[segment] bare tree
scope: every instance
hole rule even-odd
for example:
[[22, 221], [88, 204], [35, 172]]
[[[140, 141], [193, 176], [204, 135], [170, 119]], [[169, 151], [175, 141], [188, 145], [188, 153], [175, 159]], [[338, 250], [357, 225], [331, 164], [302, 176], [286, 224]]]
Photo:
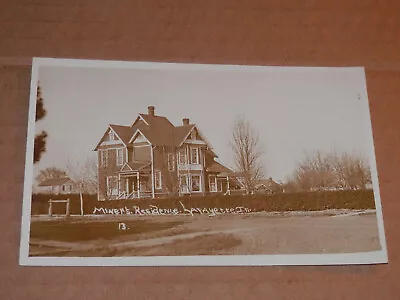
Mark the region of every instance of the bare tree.
[[324, 155], [319, 151], [312, 154], [306, 154], [306, 158], [300, 162], [297, 170], [296, 175], [299, 187], [303, 190], [312, 189], [319, 189], [330, 188], [334, 186], [335, 180], [331, 165], [331, 159], [329, 155]]
[[325, 154], [319, 151], [311, 154], [307, 154], [305, 159], [299, 163], [290, 181], [296, 185], [299, 190], [315, 190], [339, 188], [340, 189], [362, 189], [366, 188], [367, 184], [371, 183], [371, 175], [369, 166], [363, 155], [356, 153], [352, 154], [346, 153], [339, 154], [335, 151], [329, 152]]
[[247, 193], [253, 193], [254, 191], [256, 181], [263, 178], [264, 174], [264, 170], [262, 160], [262, 151], [258, 133], [254, 129], [246, 119], [242, 115], [236, 119], [233, 127], [231, 145], [235, 159], [237, 171], [241, 174], [245, 187]]
[[67, 173], [63, 170], [55, 167], [50, 167], [40, 171], [38, 175], [37, 175], [35, 179], [39, 184], [45, 181], [46, 180], [50, 179], [63, 178], [67, 177]]
[[67, 173], [70, 178], [74, 181], [79, 192], [86, 194], [94, 194], [97, 192], [98, 178], [97, 162], [96, 157], [88, 158], [82, 161], [78, 161], [68, 160], [67, 165]]
[[77, 190], [80, 196], [80, 207], [81, 215], [84, 215], [83, 202], [83, 194], [95, 194], [97, 190], [98, 175], [97, 174], [97, 160], [89, 158], [81, 162], [79, 161], [73, 161], [69, 160], [67, 164], [67, 171], [70, 178], [74, 181], [76, 190]]
[[333, 171], [335, 175], [337, 186], [344, 189], [350, 189], [365, 188], [367, 184], [371, 183], [371, 174], [369, 166], [367, 161], [363, 155], [358, 153], [349, 154], [345, 153], [339, 155], [335, 153], [331, 155]]
[[162, 184], [169, 196], [175, 196], [179, 194], [179, 187], [177, 171], [177, 167], [178, 167], [176, 162], [177, 158], [176, 151], [176, 147], [172, 146], [165, 146], [158, 150], [161, 153], [160, 158], [157, 162], [159, 168], [162, 174]]

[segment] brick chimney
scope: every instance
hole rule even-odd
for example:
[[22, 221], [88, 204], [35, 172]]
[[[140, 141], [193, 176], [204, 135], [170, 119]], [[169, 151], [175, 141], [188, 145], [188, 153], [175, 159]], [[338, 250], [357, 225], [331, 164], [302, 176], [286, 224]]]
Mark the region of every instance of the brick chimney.
[[155, 116], [155, 107], [153, 106], [148, 106], [148, 115], [153, 116]]
[[181, 121], [183, 121], [183, 125], [189, 125], [190, 120], [188, 119], [190, 118], [185, 118]]

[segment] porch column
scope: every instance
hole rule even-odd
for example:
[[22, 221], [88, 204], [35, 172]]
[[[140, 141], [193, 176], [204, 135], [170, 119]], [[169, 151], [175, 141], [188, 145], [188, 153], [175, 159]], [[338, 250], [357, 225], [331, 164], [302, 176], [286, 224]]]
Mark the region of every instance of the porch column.
[[121, 182], [120, 182], [121, 180], [120, 173], [118, 173], [118, 180], [117, 184], [118, 194], [118, 198], [120, 197], [121, 193]]
[[140, 179], [139, 172], [137, 172], [136, 176], [137, 174], [137, 197], [140, 198]]
[[230, 187], [229, 180], [229, 176], [227, 176], [227, 193], [229, 196], [230, 192]]
[[155, 196], [155, 183], [154, 172], [155, 174], [154, 169], [154, 149], [152, 145], [150, 145], [151, 147], [151, 176], [152, 192], [152, 197], [154, 200]]

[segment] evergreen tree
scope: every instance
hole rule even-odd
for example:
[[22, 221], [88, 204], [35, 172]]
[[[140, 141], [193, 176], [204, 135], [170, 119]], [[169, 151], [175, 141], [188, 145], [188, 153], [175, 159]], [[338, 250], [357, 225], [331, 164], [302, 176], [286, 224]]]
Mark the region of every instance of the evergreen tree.
[[[46, 143], [47, 133], [43, 131], [35, 136], [34, 147], [34, 163], [36, 163], [40, 160], [42, 155], [46, 150]], [[44, 103], [43, 99], [41, 95], [41, 90], [39, 85], [38, 84], [37, 91], [36, 113], [35, 119], [35, 123], [36, 122], [44, 118], [46, 114], [46, 111], [44, 107]]]

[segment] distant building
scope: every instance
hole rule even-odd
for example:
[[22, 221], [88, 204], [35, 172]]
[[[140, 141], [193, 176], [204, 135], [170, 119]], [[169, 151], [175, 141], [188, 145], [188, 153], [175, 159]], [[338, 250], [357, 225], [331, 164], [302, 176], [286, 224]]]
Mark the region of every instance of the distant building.
[[56, 178], [48, 179], [44, 181], [39, 184], [37, 189], [35, 190], [39, 193], [58, 195], [61, 194], [68, 194], [77, 193], [76, 185], [75, 184], [70, 178], [66, 177], [61, 177], [63, 178]]
[[274, 194], [279, 192], [283, 192], [283, 186], [280, 184], [276, 182], [271, 178], [267, 178], [269, 179], [265, 179], [257, 180], [255, 186], [255, 193], [264, 194]]

